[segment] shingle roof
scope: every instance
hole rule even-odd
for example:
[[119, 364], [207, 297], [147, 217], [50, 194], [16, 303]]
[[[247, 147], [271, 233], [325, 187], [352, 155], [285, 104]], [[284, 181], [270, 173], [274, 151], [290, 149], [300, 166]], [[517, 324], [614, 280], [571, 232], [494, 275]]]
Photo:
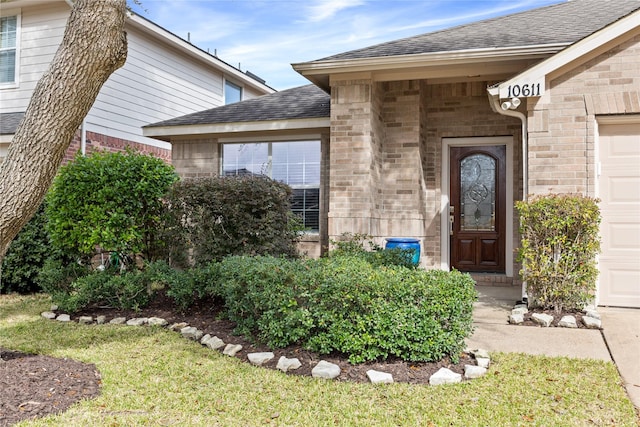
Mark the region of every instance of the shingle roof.
[[310, 84], [239, 102], [148, 125], [145, 127], [153, 127], [240, 122], [280, 120], [330, 117], [330, 96], [317, 86]]
[[472, 23], [434, 32], [384, 43], [334, 55], [311, 62], [331, 60], [344, 60], [430, 53], [476, 49], [501, 48], [566, 43], [571, 44], [591, 34], [640, 8], [640, 0], [572, 0], [567, 2], [505, 16]]
[[4, 113], [0, 114], [0, 135], [9, 135], [14, 134], [17, 127], [20, 122], [24, 116], [24, 112], [15, 112], [11, 113]]

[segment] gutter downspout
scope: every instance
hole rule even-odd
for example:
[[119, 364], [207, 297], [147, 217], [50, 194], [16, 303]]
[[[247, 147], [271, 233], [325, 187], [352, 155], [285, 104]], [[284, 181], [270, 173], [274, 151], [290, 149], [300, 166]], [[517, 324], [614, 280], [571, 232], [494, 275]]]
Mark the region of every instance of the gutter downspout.
[[[505, 110], [501, 108], [498, 96], [491, 93], [490, 88], [487, 92], [490, 105], [494, 112], [503, 115], [520, 119], [522, 132], [522, 169], [523, 191], [522, 200], [527, 202], [528, 196], [528, 123], [526, 115], [518, 111], [509, 109]], [[521, 293], [523, 302], [528, 300], [526, 285], [526, 281], [523, 281]]]
[[86, 118], [82, 121], [80, 130], [81, 136], [81, 144], [80, 148], [82, 156], [86, 156]]

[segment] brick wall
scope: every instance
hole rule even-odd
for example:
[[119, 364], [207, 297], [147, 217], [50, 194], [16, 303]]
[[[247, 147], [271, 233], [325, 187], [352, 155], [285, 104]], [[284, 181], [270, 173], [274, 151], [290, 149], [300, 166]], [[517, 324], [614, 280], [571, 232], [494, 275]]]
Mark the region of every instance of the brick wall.
[[[87, 155], [95, 151], [122, 152], [128, 147], [135, 151], [147, 154], [151, 154], [166, 161], [171, 164], [171, 150], [152, 146], [97, 133], [87, 131], [85, 145]], [[64, 156], [63, 164], [73, 159], [77, 153], [81, 151], [81, 139], [80, 132], [78, 130]]]
[[591, 196], [595, 195], [595, 128], [597, 115], [640, 113], [640, 36], [636, 36], [601, 55], [567, 72], [551, 81], [544, 97], [532, 103], [529, 108], [529, 194], [560, 193], [579, 193]]
[[345, 232], [374, 234], [372, 220], [376, 207], [379, 178], [379, 162], [380, 150], [376, 146], [382, 137], [380, 123], [379, 100], [372, 99], [380, 94], [369, 80], [343, 80], [332, 84], [331, 99], [331, 122], [329, 156], [330, 165], [329, 176], [330, 196], [328, 218], [328, 237], [335, 239]]
[[[455, 137], [459, 138], [497, 136], [513, 136], [514, 155], [512, 169], [515, 177], [513, 199], [518, 200], [522, 198], [521, 167], [522, 152], [521, 147], [521, 122], [516, 118], [504, 116], [496, 113], [490, 107], [486, 92], [487, 86], [495, 82], [479, 82], [455, 83], [433, 85], [425, 85], [424, 104], [426, 121], [424, 125], [424, 149], [423, 171], [427, 192], [428, 225], [426, 241], [430, 242], [426, 249], [427, 254], [433, 257], [435, 266], [440, 264], [440, 216], [439, 212], [442, 182], [442, 138]], [[514, 247], [519, 247], [518, 223], [516, 218], [511, 226], [514, 231], [513, 243]], [[519, 269], [517, 263], [514, 267], [515, 274]], [[513, 208], [507, 205], [507, 209]]]
[[[332, 81], [332, 120], [330, 155], [331, 176], [329, 210], [329, 237], [335, 239], [345, 232], [370, 234], [382, 245], [385, 237], [412, 237], [420, 239], [423, 252], [422, 265], [435, 267], [441, 264], [440, 234], [441, 162], [442, 137], [459, 137], [512, 136], [515, 142], [514, 176], [520, 177], [521, 152], [520, 148], [521, 122], [517, 119], [497, 114], [490, 109], [486, 93], [487, 82], [433, 85], [419, 80], [378, 83], [364, 80]], [[521, 198], [521, 183], [514, 184], [514, 199]]]

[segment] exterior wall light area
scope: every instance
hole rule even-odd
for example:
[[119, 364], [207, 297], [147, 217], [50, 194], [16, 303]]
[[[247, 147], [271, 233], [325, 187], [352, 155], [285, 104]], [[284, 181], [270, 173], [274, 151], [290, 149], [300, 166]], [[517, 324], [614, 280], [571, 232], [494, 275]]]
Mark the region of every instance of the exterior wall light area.
[[512, 100], [502, 102], [501, 105], [502, 110], [509, 110], [509, 109], [513, 110], [517, 109], [520, 105], [521, 101], [518, 97], [514, 97], [510, 99]]

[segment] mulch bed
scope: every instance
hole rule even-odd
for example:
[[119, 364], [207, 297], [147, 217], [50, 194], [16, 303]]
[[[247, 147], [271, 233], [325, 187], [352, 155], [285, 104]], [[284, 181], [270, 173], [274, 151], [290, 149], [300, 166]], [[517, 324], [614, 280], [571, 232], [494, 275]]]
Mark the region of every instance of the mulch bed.
[[67, 359], [61, 359], [38, 355], [29, 355], [0, 348], [0, 370], [0, 426], [8, 426], [25, 419], [41, 417], [63, 411], [76, 402], [82, 399], [90, 399], [100, 394], [100, 375], [94, 365]]
[[[90, 307], [72, 315], [72, 320], [82, 316], [106, 315], [107, 321], [117, 317], [161, 317], [171, 323], [184, 322], [221, 339], [226, 343], [241, 344], [244, 348], [235, 356], [247, 362], [247, 353], [272, 351], [275, 358], [261, 366], [268, 369], [275, 369], [280, 356], [299, 359], [302, 365], [298, 370], [290, 371], [285, 375], [311, 376], [311, 370], [321, 359], [339, 365], [342, 371], [336, 380], [363, 383], [370, 383], [365, 372], [371, 369], [392, 374], [395, 382], [418, 384], [428, 384], [429, 377], [443, 367], [463, 375], [465, 364], [476, 365], [473, 357], [465, 353], [461, 354], [458, 364], [447, 358], [434, 363], [412, 363], [397, 359], [353, 365], [342, 355], [336, 354], [321, 356], [297, 346], [291, 346], [284, 349], [272, 349], [233, 334], [234, 322], [218, 318], [221, 306], [214, 301], [202, 302], [185, 313], [176, 312], [170, 299], [159, 295], [147, 308], [137, 311], [95, 307]], [[77, 401], [97, 396], [100, 392], [100, 375], [94, 365], [81, 363], [76, 361], [36, 355], [27, 355], [0, 348], [0, 357], [6, 361], [0, 364], [0, 427], [8, 426], [25, 419], [45, 416], [49, 414], [61, 412]]]

